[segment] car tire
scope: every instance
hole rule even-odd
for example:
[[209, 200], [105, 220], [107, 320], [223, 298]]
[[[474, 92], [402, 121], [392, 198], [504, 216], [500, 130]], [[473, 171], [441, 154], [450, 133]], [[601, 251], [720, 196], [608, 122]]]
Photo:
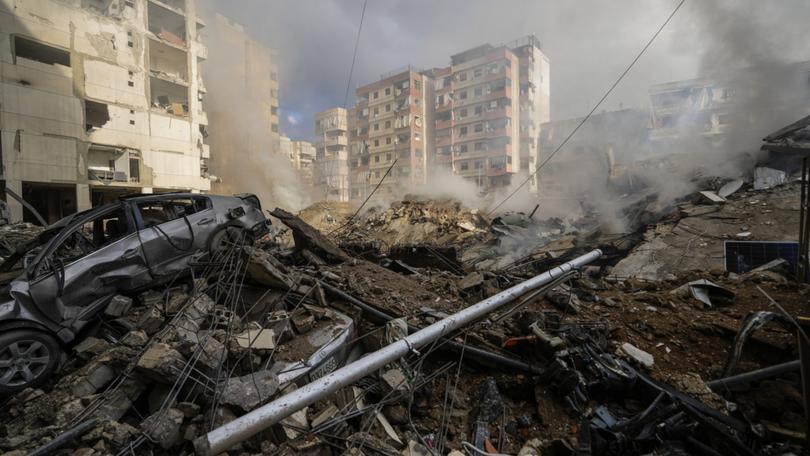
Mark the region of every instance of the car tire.
[[0, 396], [6, 396], [11, 395], [30, 387], [38, 387], [48, 380], [58, 367], [61, 355], [61, 348], [55, 337], [44, 332], [30, 329], [16, 329], [0, 333]]
[[[208, 248], [211, 258], [216, 258], [229, 249], [229, 244], [236, 242], [244, 235], [249, 236], [249, 235], [244, 228], [237, 226], [227, 226], [219, 229], [212, 234], [208, 242]], [[248, 236], [245, 240], [245, 244], [251, 244], [251, 240]]]

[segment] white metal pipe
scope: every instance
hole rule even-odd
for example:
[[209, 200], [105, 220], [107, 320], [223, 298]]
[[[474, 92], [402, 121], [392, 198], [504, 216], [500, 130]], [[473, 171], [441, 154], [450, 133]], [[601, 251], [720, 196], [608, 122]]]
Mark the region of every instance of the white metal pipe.
[[578, 269], [602, 256], [601, 250], [594, 250], [588, 253], [497, 294], [418, 331], [304, 386], [215, 429], [195, 440], [195, 450], [198, 455], [211, 456], [220, 454], [237, 444], [266, 429], [299, 410], [353, 383], [388, 364], [403, 357], [413, 350], [420, 348], [473, 322], [530, 291], [547, 284], [571, 270]]

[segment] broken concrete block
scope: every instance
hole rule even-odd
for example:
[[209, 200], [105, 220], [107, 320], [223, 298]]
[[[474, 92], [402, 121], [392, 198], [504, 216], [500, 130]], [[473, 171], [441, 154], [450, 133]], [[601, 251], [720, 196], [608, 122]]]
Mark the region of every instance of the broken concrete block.
[[143, 330], [150, 336], [157, 332], [162, 327], [164, 320], [162, 313], [158, 307], [152, 306], [153, 307], [148, 307], [140, 317], [137, 325], [139, 329]]
[[110, 344], [106, 341], [93, 337], [88, 337], [74, 347], [74, 350], [81, 359], [89, 359], [100, 354], [109, 348]]
[[463, 291], [468, 290], [483, 284], [484, 278], [483, 274], [480, 272], [474, 272], [469, 274], [462, 279], [457, 283], [458, 288]]
[[268, 400], [271, 396], [275, 394], [279, 386], [278, 378], [269, 371], [266, 370], [239, 377], [228, 378], [224, 383], [220, 401], [224, 404], [236, 406], [245, 411], [250, 411]]
[[87, 396], [94, 393], [99, 390], [108, 383], [115, 377], [115, 372], [109, 365], [100, 365], [83, 378], [79, 383], [73, 386], [71, 392], [74, 396], [81, 397]]
[[289, 276], [287, 268], [272, 255], [265, 251], [258, 249], [245, 247], [245, 251], [249, 254], [249, 259], [246, 272], [248, 276], [254, 281], [266, 286], [288, 290], [294, 288], [296, 284], [294, 280]]
[[256, 322], [251, 322], [247, 330], [235, 336], [235, 339], [238, 345], [243, 348], [249, 348], [261, 350], [273, 350], [276, 346], [276, 336], [273, 329], [263, 328]]
[[135, 368], [145, 376], [159, 383], [172, 383], [177, 376], [182, 372], [186, 364], [186, 360], [178, 351], [163, 343], [158, 343], [151, 346], [139, 359]]
[[145, 388], [143, 384], [134, 378], [131, 378], [124, 381], [121, 386], [114, 391], [102, 404], [96, 411], [95, 416], [101, 421], [117, 421], [125, 415], [132, 406], [134, 400], [136, 400]]
[[125, 316], [129, 311], [132, 305], [132, 299], [121, 295], [115, 295], [113, 297], [105, 310], [105, 315], [116, 318]]
[[312, 428], [315, 429], [319, 426], [335, 416], [340, 412], [340, 409], [334, 404], [331, 403], [315, 417], [313, 419], [311, 423]]
[[296, 216], [280, 208], [277, 208], [271, 212], [271, 215], [277, 218], [292, 231], [295, 245], [298, 250], [307, 249], [329, 262], [343, 262], [350, 257], [321, 233], [317, 230]]
[[281, 420], [280, 424], [287, 439], [291, 440], [295, 439], [310, 429], [307, 417], [307, 413], [308, 407], [304, 407], [304, 408]]
[[645, 351], [640, 349], [629, 343], [623, 343], [621, 346], [621, 351], [626, 355], [641, 365], [649, 369], [653, 368], [654, 362], [654, 357], [650, 354]]
[[407, 391], [408, 383], [404, 374], [402, 370], [398, 368], [394, 368], [396, 369], [391, 369], [385, 372], [381, 375], [382, 379], [388, 387], [392, 390]]
[[180, 442], [181, 438], [180, 428], [183, 421], [183, 413], [176, 409], [170, 408], [164, 411], [159, 411], [145, 419], [141, 424], [141, 429], [150, 439], [164, 449], [168, 449]]
[[311, 330], [314, 326], [315, 322], [314, 316], [302, 310], [291, 313], [291, 319], [292, 323], [297, 333], [301, 334], [305, 334]]
[[128, 347], [137, 348], [143, 347], [148, 341], [150, 339], [144, 331], [139, 330], [137, 331], [131, 331], [126, 334], [121, 338], [120, 342]]

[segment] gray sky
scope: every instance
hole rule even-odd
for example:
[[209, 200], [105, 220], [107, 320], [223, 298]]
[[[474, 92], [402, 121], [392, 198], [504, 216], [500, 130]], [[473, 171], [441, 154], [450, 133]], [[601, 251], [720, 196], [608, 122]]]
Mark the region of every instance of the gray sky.
[[[545, 1], [517, 0], [369, 0], [350, 89], [349, 106], [353, 104], [353, 90], [359, 85], [375, 81], [381, 74], [410, 63], [420, 69], [448, 65], [450, 55], [487, 42], [497, 45], [534, 32], [551, 62], [551, 119], [566, 119], [587, 113], [672, 11], [678, 0], [610, 0]], [[307, 139], [313, 137], [313, 113], [330, 107], [343, 105], [353, 48], [363, 2], [359, 0], [208, 0], [213, 8], [240, 23], [257, 40], [279, 50], [281, 130], [294, 138]], [[725, 65], [734, 65], [736, 48], [728, 42], [733, 34], [715, 34], [715, 25], [722, 24], [735, 33], [760, 41], [766, 54], [772, 51], [786, 61], [810, 59], [810, 45], [803, 35], [810, 20], [810, 0], [689, 0], [600, 110], [647, 106], [647, 89], [651, 84], [695, 77], [716, 70], [708, 68], [720, 56]], [[704, 1], [714, 4], [710, 9], [700, 6]]]

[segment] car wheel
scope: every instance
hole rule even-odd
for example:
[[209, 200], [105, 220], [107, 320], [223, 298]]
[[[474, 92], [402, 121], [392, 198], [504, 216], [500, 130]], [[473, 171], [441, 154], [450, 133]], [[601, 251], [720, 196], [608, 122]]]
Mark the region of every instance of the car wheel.
[[208, 244], [210, 254], [212, 258], [218, 257], [225, 253], [236, 244], [242, 243], [245, 244], [250, 244], [250, 239], [244, 238], [243, 240], [243, 236], [246, 236], [246, 232], [243, 228], [235, 226], [222, 227], [214, 233], [211, 237]]
[[58, 343], [55, 338], [43, 332], [27, 329], [17, 329], [0, 334], [0, 395], [10, 395], [29, 387], [36, 387], [42, 384], [51, 376], [58, 366], [61, 351]]

